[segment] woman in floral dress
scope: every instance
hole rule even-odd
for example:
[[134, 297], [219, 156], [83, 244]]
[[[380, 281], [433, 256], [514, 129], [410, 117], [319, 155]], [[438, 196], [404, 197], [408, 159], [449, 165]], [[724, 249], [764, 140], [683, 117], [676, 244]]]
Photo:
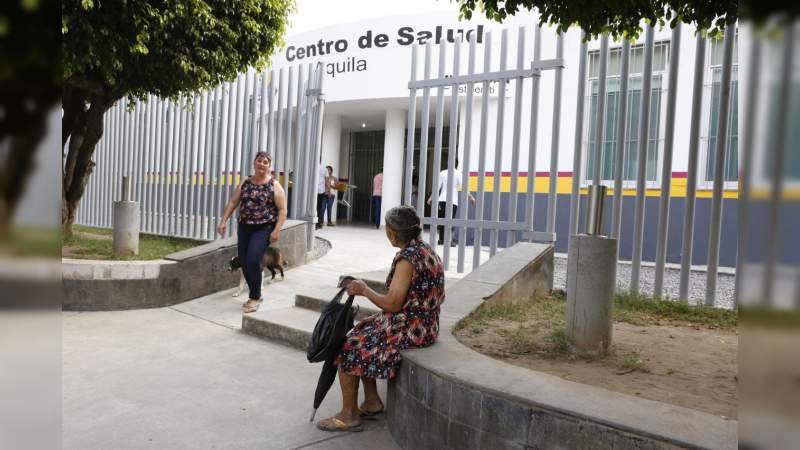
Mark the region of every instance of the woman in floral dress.
[[[371, 289], [362, 280], [353, 280], [348, 286], [348, 294], [365, 296], [382, 310], [358, 323], [348, 334], [342, 349], [336, 361], [343, 398], [343, 409], [334, 416], [319, 422], [316, 426], [325, 431], [362, 431], [361, 419], [374, 418], [383, 412], [384, 405], [377, 393], [376, 379], [389, 379], [396, 375], [401, 359], [400, 350], [416, 347], [425, 347], [434, 343], [438, 337], [440, 305], [444, 302], [444, 271], [441, 261], [433, 249], [420, 239], [421, 228], [419, 219], [414, 209], [407, 206], [392, 208], [386, 215], [386, 235], [391, 244], [400, 249], [394, 259], [386, 283], [387, 295], [380, 294]], [[365, 400], [359, 407], [357, 403], [359, 379], [365, 388]]]

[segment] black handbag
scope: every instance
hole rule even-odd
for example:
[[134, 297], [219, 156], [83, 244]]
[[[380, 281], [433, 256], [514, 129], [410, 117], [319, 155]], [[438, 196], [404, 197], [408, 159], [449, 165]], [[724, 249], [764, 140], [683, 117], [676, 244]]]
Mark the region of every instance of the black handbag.
[[307, 358], [309, 362], [317, 362], [326, 361], [334, 357], [340, 351], [348, 331], [352, 328], [358, 308], [351, 307], [355, 296], [349, 296], [345, 302], [341, 304], [341, 300], [346, 290], [346, 284], [354, 278], [345, 276], [340, 283], [341, 289], [325, 307], [321, 313], [309, 341], [307, 352]]

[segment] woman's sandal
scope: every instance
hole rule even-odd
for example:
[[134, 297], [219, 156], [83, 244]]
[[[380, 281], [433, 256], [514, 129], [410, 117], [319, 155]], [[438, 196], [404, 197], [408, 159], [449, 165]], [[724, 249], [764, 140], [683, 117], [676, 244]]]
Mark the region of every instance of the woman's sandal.
[[335, 417], [331, 417], [331, 418], [323, 420], [317, 423], [317, 428], [324, 431], [335, 432], [360, 432], [364, 430], [363, 424], [359, 422], [360, 423], [354, 424], [348, 424], [340, 419]]
[[376, 420], [381, 419], [384, 415], [384, 409], [380, 409], [382, 410], [370, 412], [368, 411], [360, 410], [359, 415], [360, 413], [360, 418], [366, 420]]
[[259, 308], [260, 305], [263, 300], [264, 299], [259, 299], [255, 301], [251, 299], [250, 299], [243, 305], [244, 311], [244, 313], [249, 313], [256, 312]]

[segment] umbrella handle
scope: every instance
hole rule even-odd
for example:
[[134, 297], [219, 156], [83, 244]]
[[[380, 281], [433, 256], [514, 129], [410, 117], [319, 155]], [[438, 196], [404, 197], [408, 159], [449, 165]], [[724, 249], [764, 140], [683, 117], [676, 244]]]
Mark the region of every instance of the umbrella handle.
[[313, 422], [315, 415], [317, 411], [316, 407], [315, 409], [313, 409], [311, 416], [309, 420], [309, 422]]

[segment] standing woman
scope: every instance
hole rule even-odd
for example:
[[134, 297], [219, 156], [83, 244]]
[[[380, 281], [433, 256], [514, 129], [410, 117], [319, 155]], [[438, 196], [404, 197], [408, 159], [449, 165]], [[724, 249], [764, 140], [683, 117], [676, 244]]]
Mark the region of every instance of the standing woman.
[[262, 273], [261, 262], [268, 245], [278, 241], [281, 229], [287, 217], [286, 198], [283, 188], [271, 175], [271, 158], [266, 152], [260, 151], [255, 154], [254, 165], [254, 174], [246, 179], [234, 192], [227, 204], [220, 220], [217, 230], [220, 235], [225, 235], [228, 220], [237, 206], [240, 206], [238, 221], [238, 256], [242, 264], [242, 270], [249, 289], [249, 300], [243, 305], [245, 313], [255, 312], [262, 301], [261, 292]]
[[335, 226], [331, 219], [332, 219], [332, 208], [336, 199], [338, 179], [333, 174], [333, 167], [329, 165], [326, 167], [327, 171], [327, 175], [325, 179], [326, 194], [325, 203], [325, 207], [327, 215], [327, 226]]

